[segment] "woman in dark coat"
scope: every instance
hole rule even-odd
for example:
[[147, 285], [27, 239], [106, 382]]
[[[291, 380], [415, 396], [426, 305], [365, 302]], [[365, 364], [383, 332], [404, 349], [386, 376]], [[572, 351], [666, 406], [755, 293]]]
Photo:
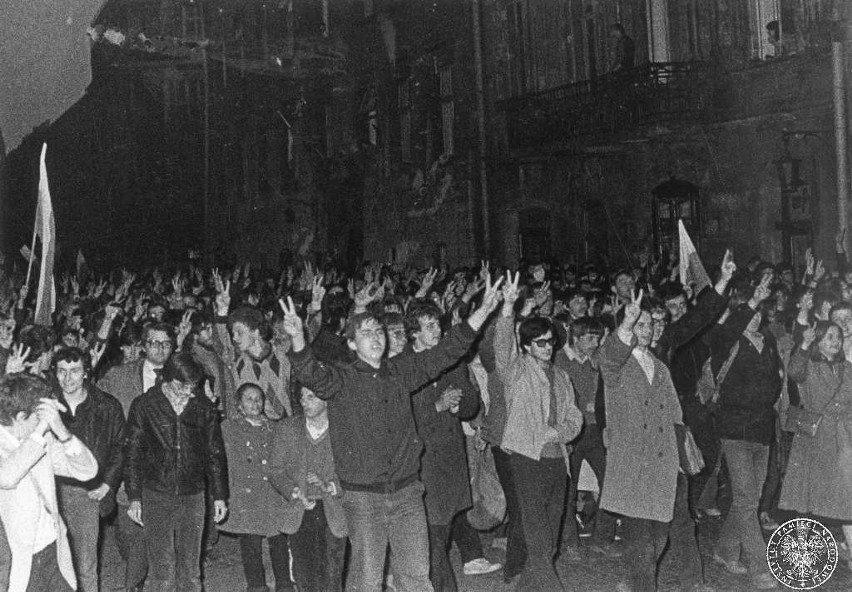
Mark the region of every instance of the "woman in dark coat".
[[229, 517], [218, 529], [238, 535], [241, 554], [248, 592], [268, 592], [262, 557], [262, 540], [267, 537], [277, 590], [293, 590], [293, 584], [290, 579], [288, 538], [282, 529], [284, 521], [284, 503], [269, 481], [273, 438], [273, 425], [263, 413], [264, 393], [258, 385], [246, 382], [237, 390], [234, 398], [238, 414], [222, 423], [222, 431], [228, 462], [228, 471], [231, 496]]
[[816, 436], [795, 435], [779, 504], [783, 508], [845, 522], [843, 529], [847, 544], [852, 540], [852, 438], [852, 364], [844, 358], [842, 330], [832, 322], [820, 321], [815, 326], [805, 330], [802, 343], [792, 354], [789, 369], [790, 377], [800, 385], [801, 402], [805, 409], [823, 414]]

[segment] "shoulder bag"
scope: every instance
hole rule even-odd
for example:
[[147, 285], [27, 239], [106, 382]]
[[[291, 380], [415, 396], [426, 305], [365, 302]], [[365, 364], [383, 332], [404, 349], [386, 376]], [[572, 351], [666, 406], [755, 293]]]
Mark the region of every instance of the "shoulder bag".
[[809, 410], [799, 407], [788, 407], [784, 427], [785, 431], [800, 435], [811, 437], [815, 437], [817, 433], [824, 416], [825, 411], [838, 395], [843, 385], [844, 368], [840, 367], [840, 381], [833, 395], [819, 412]]

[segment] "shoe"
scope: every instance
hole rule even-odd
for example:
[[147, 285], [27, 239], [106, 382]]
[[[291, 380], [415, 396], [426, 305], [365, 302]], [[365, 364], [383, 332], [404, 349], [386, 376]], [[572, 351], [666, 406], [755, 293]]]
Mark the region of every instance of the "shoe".
[[748, 573], [748, 569], [743, 563], [738, 560], [734, 560], [730, 561], [726, 560], [716, 553], [713, 553], [713, 560], [724, 567], [728, 573], [739, 575], [743, 575]]
[[591, 552], [602, 556], [608, 559], [616, 559], [622, 557], [623, 555], [622, 551], [618, 550], [614, 545], [610, 544], [606, 545], [589, 545], [588, 548]]
[[571, 545], [565, 545], [561, 551], [560, 556], [570, 563], [582, 563], [584, 560], [583, 556], [580, 550], [577, 546]]
[[751, 579], [752, 586], [756, 589], [761, 590], [778, 589], [778, 582], [772, 574], [763, 572], [759, 574]]
[[774, 532], [780, 526], [775, 520], [771, 518], [767, 512], [762, 512], [759, 517], [762, 529], [768, 531]]
[[464, 575], [480, 575], [494, 572], [502, 568], [502, 564], [498, 563], [492, 563], [483, 557], [464, 563], [463, 570]]
[[507, 537], [495, 537], [492, 542], [491, 547], [496, 549], [500, 549], [505, 551], [507, 548]]
[[703, 512], [706, 516], [716, 518], [721, 516], [722, 514], [721, 510], [717, 508], [713, 507], [714, 508], [707, 508], [702, 510]]

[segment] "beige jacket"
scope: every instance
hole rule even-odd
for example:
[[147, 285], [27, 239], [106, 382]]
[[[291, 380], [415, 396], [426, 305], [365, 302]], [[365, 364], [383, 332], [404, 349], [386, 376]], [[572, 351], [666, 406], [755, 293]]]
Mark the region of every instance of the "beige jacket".
[[507, 419], [501, 447], [507, 451], [520, 454], [536, 460], [540, 460], [542, 448], [548, 443], [555, 442], [563, 445], [576, 437], [582, 428], [583, 416], [576, 406], [574, 390], [567, 372], [559, 368], [553, 367], [554, 384], [553, 388], [557, 395], [557, 413], [555, 429], [547, 424], [550, 407], [551, 383], [541, 366], [530, 356], [519, 352], [515, 339], [514, 322], [512, 318], [500, 317], [497, 322], [494, 345], [497, 362], [497, 374], [503, 384], [507, 409]]

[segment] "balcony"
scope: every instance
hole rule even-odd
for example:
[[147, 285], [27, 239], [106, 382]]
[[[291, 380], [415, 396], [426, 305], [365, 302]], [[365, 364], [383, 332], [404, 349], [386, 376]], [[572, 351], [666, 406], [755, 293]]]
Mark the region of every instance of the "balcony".
[[696, 62], [646, 64], [628, 71], [611, 73], [597, 78], [547, 90], [505, 102], [510, 145], [514, 150], [546, 145], [571, 143], [588, 136], [621, 136], [639, 126], [680, 120], [699, 121], [711, 116], [716, 84], [709, 64]]
[[632, 69], [508, 100], [504, 103], [510, 146], [513, 152], [523, 152], [546, 146], [551, 148], [570, 147], [580, 142], [622, 140], [639, 135], [649, 126], [663, 124], [694, 124], [738, 120], [778, 113], [821, 113], [831, 107], [831, 71], [830, 54], [821, 47], [784, 58], [724, 66], [702, 62], [652, 63]]

